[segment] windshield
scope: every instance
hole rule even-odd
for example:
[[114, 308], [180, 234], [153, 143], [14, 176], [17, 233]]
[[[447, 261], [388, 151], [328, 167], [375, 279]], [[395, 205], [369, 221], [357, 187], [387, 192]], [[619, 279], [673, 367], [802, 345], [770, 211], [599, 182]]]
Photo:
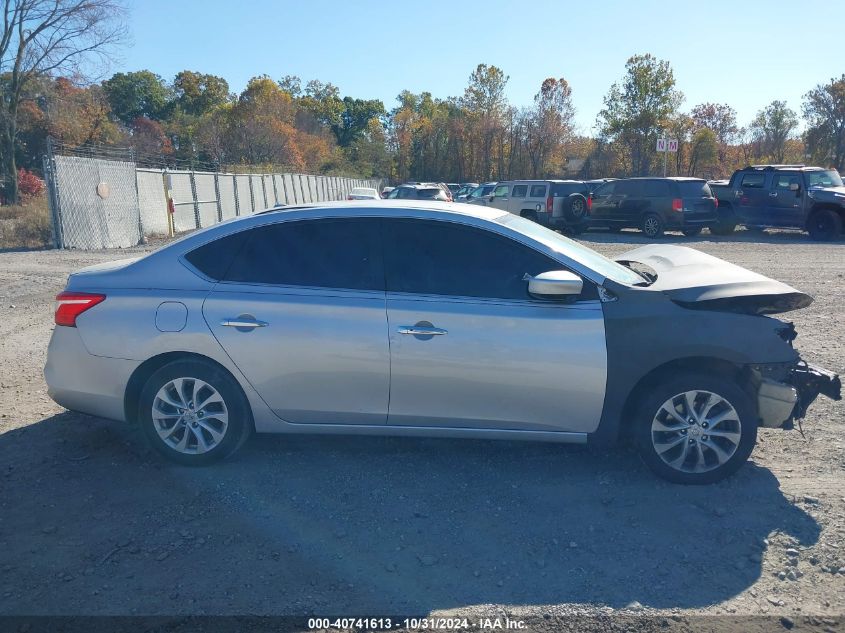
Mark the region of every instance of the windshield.
[[565, 237], [530, 220], [511, 214], [506, 214], [493, 220], [507, 226], [539, 242], [557, 252], [577, 262], [610, 280], [626, 285], [642, 284], [644, 280], [643, 276], [581, 244]]
[[842, 178], [836, 170], [827, 170], [823, 171], [815, 171], [805, 172], [808, 180], [808, 187], [828, 187], [843, 186]]

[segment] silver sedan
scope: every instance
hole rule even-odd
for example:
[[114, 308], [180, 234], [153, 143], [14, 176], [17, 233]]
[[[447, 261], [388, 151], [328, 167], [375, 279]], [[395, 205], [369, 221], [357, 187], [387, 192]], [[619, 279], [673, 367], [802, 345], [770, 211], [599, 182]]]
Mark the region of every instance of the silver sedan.
[[402, 435], [604, 443], [623, 437], [635, 441], [645, 462], [661, 476], [679, 483], [709, 483], [730, 474], [748, 458], [759, 426], [790, 428], [819, 393], [839, 398], [839, 378], [799, 360], [791, 325], [764, 315], [802, 307], [812, 299], [789, 286], [688, 248], [666, 246], [637, 248], [614, 261], [525, 219], [492, 208], [429, 202], [361, 202], [284, 208], [235, 219], [192, 234], [142, 258], [89, 267], [73, 274], [59, 296], [45, 374], [51, 398], [68, 409], [140, 425], [155, 450], [183, 464], [204, 464], [231, 454], [255, 432]]

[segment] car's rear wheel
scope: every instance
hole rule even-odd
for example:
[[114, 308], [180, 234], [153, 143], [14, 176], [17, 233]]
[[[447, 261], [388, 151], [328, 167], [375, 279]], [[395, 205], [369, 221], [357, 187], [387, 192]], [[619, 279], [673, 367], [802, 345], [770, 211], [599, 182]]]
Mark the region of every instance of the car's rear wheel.
[[710, 484], [729, 476], [746, 462], [756, 442], [757, 424], [753, 402], [747, 393], [734, 382], [720, 376], [704, 373], [690, 372], [677, 375], [652, 389], [641, 402], [635, 424], [634, 434], [641, 457], [656, 474], [670, 482], [682, 484]]
[[842, 219], [837, 213], [830, 209], [822, 209], [813, 212], [808, 221], [808, 229], [811, 239], [819, 241], [828, 241], [836, 239], [841, 235], [843, 227], [843, 223]]
[[141, 393], [138, 416], [143, 431], [153, 447], [167, 458], [184, 465], [203, 465], [227, 457], [240, 447], [251, 434], [252, 424], [249, 405], [239, 385], [225, 372], [210, 362], [191, 359], [171, 362], [157, 370], [147, 381]]
[[702, 227], [689, 227], [691, 228], [686, 228], [682, 230], [683, 235], [687, 237], [694, 237], [700, 235], [702, 231]]
[[657, 238], [662, 236], [664, 232], [664, 224], [662, 219], [657, 213], [649, 213], [642, 217], [641, 229], [646, 236], [650, 238]]

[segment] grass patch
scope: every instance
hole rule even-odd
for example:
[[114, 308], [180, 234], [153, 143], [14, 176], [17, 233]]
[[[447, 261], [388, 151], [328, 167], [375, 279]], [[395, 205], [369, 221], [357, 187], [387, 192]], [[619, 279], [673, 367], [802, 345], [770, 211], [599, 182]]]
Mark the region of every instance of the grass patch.
[[52, 226], [47, 198], [42, 195], [18, 205], [0, 206], [0, 249], [37, 248], [44, 248], [52, 246]]

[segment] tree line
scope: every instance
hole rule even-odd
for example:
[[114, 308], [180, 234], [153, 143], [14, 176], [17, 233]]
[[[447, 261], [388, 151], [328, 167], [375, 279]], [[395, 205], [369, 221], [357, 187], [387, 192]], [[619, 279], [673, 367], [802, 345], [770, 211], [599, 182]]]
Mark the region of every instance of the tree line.
[[[292, 76], [252, 78], [240, 93], [232, 92], [225, 78], [188, 69], [167, 80], [148, 70], [117, 73], [101, 82], [85, 81], [81, 62], [97, 55], [106, 60], [125, 35], [119, 26], [122, 9], [110, 0], [10, 0], [6, 5], [5, 31], [0, 36], [0, 157], [6, 200], [17, 200], [17, 169], [39, 170], [49, 137], [68, 145], [132, 146], [139, 164], [210, 169], [274, 169], [407, 180], [480, 181], [519, 178], [628, 176], [662, 173], [663, 157], [654, 152], [658, 136], [679, 139], [679, 152], [670, 155], [669, 174], [724, 177], [735, 168], [753, 162], [810, 162], [845, 170], [845, 76], [818, 85], [804, 96], [800, 116], [783, 101], [772, 101], [743, 126], [729, 103], [701, 103], [686, 109], [670, 63], [648, 54], [631, 56], [620, 79], [609, 86], [592, 136], [576, 129], [572, 88], [564, 77], [545, 79], [529, 105], [515, 106], [505, 98], [509, 76], [495, 65], [479, 64], [471, 73], [462, 95], [446, 98], [403, 90], [389, 110], [381, 100], [344, 96], [334, 84]], [[804, 118], [805, 131], [799, 134], [799, 116]]]

